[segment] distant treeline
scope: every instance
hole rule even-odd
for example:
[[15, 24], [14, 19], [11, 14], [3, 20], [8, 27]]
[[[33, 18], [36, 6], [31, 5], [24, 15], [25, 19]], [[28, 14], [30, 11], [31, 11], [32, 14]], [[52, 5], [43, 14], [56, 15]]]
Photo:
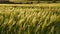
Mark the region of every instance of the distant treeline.
[[20, 4], [25, 3], [29, 4], [36, 3], [55, 3], [59, 2], [60, 4], [60, 0], [8, 0], [2, 1], [0, 0], [0, 3], [4, 3], [11, 4], [16, 4], [16, 3]]

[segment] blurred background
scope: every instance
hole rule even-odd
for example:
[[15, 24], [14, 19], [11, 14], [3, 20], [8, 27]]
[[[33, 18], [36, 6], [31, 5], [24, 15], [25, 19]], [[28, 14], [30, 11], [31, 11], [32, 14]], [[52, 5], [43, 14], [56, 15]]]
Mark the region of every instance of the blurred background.
[[0, 0], [0, 3], [9, 3], [7, 4], [12, 3], [19, 3], [20, 4], [25, 3], [29, 4], [36, 3], [60, 3], [60, 0]]

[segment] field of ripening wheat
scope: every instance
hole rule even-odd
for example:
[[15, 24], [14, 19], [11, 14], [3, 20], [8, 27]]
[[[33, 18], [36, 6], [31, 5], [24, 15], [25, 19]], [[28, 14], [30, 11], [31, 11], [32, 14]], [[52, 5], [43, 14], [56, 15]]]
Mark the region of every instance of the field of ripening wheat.
[[3, 7], [5, 6], [0, 6], [0, 34], [60, 34], [60, 7], [56, 6], [58, 7], [27, 7], [13, 6], [7, 6]]

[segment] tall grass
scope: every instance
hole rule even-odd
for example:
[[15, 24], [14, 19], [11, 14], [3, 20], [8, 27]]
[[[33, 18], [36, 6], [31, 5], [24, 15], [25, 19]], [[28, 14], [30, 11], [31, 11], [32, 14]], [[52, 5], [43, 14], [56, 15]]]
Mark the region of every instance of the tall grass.
[[11, 7], [13, 6], [9, 7], [0, 7], [0, 34], [60, 34], [60, 8], [58, 7], [41, 7], [37, 8], [36, 6], [36, 8], [32, 7], [33, 8], [28, 7], [30, 8], [17, 7]]

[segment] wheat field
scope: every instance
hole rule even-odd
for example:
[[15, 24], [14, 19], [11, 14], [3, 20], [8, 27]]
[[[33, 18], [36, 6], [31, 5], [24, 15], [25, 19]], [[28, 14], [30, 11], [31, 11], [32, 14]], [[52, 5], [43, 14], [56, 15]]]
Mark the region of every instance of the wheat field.
[[46, 7], [48, 6], [44, 7], [46, 6], [42, 7], [44, 6], [34, 7], [28, 7], [14, 6], [0, 6], [0, 34], [60, 34], [60, 7], [59, 6], [53, 7]]

